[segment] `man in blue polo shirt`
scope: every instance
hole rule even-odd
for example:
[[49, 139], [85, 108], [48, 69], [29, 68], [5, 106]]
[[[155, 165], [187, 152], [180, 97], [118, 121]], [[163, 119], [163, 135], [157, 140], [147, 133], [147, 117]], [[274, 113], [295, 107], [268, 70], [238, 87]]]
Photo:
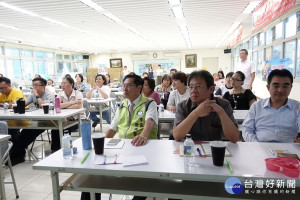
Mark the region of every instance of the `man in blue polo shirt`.
[[296, 137], [300, 131], [300, 102], [289, 98], [288, 97], [292, 88], [293, 81], [293, 77], [291, 73], [285, 69], [280, 70], [273, 70], [269, 75], [267, 81], [267, 87], [271, 97], [260, 101], [255, 102], [251, 107], [243, 123], [243, 137], [246, 142], [280, 142], [285, 143], [296, 142], [300, 142], [299, 138]]

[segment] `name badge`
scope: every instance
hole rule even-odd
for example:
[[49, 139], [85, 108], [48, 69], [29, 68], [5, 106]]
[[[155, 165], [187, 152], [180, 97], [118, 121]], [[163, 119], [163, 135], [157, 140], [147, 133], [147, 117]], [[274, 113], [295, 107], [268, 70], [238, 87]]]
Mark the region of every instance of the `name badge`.
[[138, 111], [137, 115], [140, 116], [142, 116], [143, 112], [144, 111], [139, 110], [141, 111]]

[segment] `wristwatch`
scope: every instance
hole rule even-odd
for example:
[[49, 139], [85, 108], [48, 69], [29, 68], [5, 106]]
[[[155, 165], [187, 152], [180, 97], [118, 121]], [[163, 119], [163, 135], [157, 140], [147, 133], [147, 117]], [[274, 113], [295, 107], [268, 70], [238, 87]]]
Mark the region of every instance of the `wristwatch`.
[[41, 98], [38, 96], [36, 96], [36, 99]]

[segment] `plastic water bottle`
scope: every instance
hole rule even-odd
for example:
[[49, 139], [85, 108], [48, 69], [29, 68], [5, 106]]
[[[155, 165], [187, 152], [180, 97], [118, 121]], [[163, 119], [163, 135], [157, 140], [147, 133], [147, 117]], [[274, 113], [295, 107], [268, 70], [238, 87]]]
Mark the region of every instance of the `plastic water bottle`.
[[54, 106], [53, 102], [50, 102], [49, 104], [49, 108], [50, 114], [54, 114]]
[[163, 112], [164, 112], [164, 106], [161, 102], [160, 104], [159, 108], [160, 106], [160, 111]]
[[184, 164], [189, 166], [193, 166], [194, 164], [194, 141], [192, 139], [190, 134], [187, 134], [186, 139], [184, 142]]
[[73, 157], [72, 141], [72, 140], [71, 136], [67, 133], [65, 133], [62, 139], [62, 145], [63, 155], [64, 159], [72, 159]]
[[6, 102], [3, 104], [4, 112], [5, 114], [8, 113], [9, 104]]

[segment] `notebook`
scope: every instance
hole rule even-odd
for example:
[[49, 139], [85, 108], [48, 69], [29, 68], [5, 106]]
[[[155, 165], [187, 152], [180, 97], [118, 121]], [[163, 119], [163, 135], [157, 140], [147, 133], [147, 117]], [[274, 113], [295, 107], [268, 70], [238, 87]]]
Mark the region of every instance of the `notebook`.
[[[199, 155], [198, 151], [197, 153], [197, 149], [198, 147], [201, 153], [201, 155], [210, 156], [210, 157], [212, 156], [211, 149], [211, 145], [210, 147], [209, 143], [203, 143], [201, 144], [196, 144], [194, 147], [194, 155]], [[184, 155], [183, 151], [184, 152], [183, 144], [182, 143], [179, 147], [179, 152], [180, 156], [183, 156]], [[226, 148], [225, 153], [225, 157], [232, 157], [232, 155], [229, 151], [227, 147]]]

